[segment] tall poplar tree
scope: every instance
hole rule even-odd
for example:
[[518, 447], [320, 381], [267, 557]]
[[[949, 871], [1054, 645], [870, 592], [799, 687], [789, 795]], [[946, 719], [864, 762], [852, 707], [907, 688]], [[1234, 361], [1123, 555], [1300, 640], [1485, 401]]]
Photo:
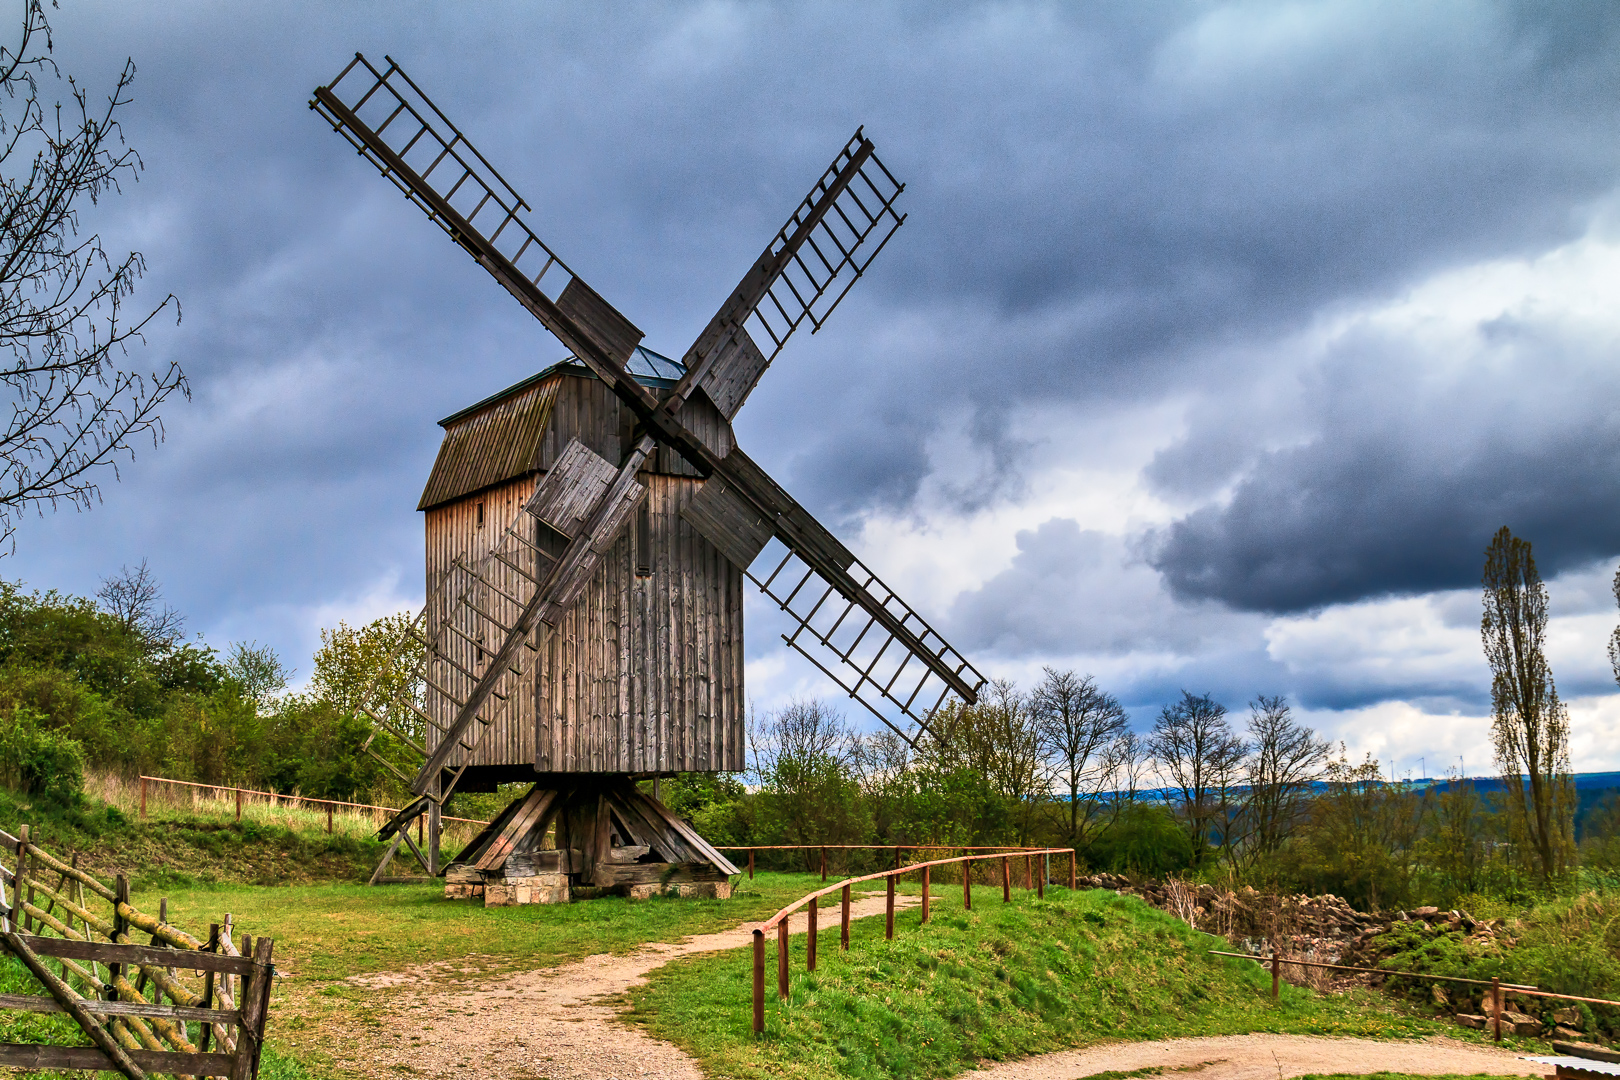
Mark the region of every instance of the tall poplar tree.
[[1483, 615], [1481, 627], [1485, 656], [1492, 670], [1493, 732], [1495, 758], [1505, 784], [1505, 804], [1511, 837], [1533, 854], [1535, 867], [1548, 880], [1566, 868], [1573, 852], [1574, 793], [1569, 761], [1567, 712], [1558, 695], [1543, 649], [1547, 620], [1548, 594], [1537, 570], [1529, 541], [1514, 537], [1506, 525], [1498, 531], [1487, 550], [1483, 576]]

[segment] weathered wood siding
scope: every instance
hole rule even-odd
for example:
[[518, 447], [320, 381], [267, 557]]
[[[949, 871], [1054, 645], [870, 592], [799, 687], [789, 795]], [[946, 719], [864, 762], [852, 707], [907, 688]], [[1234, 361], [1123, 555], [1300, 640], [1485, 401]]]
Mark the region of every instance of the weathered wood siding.
[[[469, 579], [451, 568], [453, 559], [473, 566], [499, 541], [533, 491], [538, 476], [532, 473], [478, 494], [425, 512], [428, 597], [442, 596], [439, 585], [449, 574], [452, 588], [463, 587]], [[446, 642], [445, 655], [429, 661], [426, 711], [442, 726], [454, 719], [456, 709], [443, 690], [464, 701], [489, 658], [500, 646], [496, 630], [464, 608], [453, 609], [457, 631], [442, 632], [446, 611], [431, 603], [428, 612], [428, 640]], [[478, 746], [476, 764], [530, 761], [534, 754], [534, 686], [532, 678], [508, 679], [508, 698]], [[519, 606], [490, 589], [477, 587], [473, 603], [505, 625], [514, 625], [519, 613]], [[527, 596], [517, 572], [501, 566], [495, 573], [493, 585], [511, 596]], [[519, 653], [521, 667], [536, 667], [537, 651], [527, 648]], [[427, 746], [430, 751], [438, 745], [437, 733], [429, 729]], [[520, 565], [533, 574], [533, 555]], [[450, 760], [453, 765], [460, 765], [460, 754]], [[478, 523], [480, 505], [483, 509], [483, 524]]]
[[540, 733], [535, 765], [540, 772], [734, 771], [744, 768], [742, 574], [679, 516], [679, 510], [702, 483], [689, 478], [642, 474], [647, 486], [652, 574], [636, 577], [634, 527], [622, 534], [581, 599], [543, 643], [545, 662], [539, 667]]
[[[634, 514], [577, 604], [553, 632], [538, 631], [520, 654], [524, 677], [508, 679], [509, 694], [474, 754], [474, 765], [528, 764], [547, 772], [607, 772], [737, 771], [744, 766], [742, 573], [680, 517], [680, 511], [703, 483], [678, 455], [661, 447], [638, 478], [649, 488], [647, 512]], [[542, 401], [548, 423], [542, 433], [525, 426], [531, 460], [548, 470], [572, 437], [615, 463], [632, 434], [629, 411], [596, 379], [560, 373], [522, 390], [525, 406], [505, 413], [531, 416]], [[428, 595], [433, 596], [455, 559], [475, 563], [499, 540], [533, 490], [540, 473], [531, 469], [425, 511]], [[445, 634], [448, 655], [430, 665], [429, 713], [446, 724], [455, 712], [443, 690], [463, 698], [500, 642], [482, 642], [476, 626]], [[463, 425], [489, 432], [504, 400], [449, 427], [440, 463], [459, 477], [487, 478], [522, 462], [496, 439], [467, 437]], [[697, 394], [681, 415], [717, 453], [731, 449], [730, 426], [706, 398]], [[517, 605], [497, 595], [479, 595], [478, 605], [508, 626], [517, 619]], [[544, 547], [560, 550], [556, 535], [525, 516], [526, 535]], [[497, 587], [515, 596], [528, 596], [513, 571], [504, 571]], [[648, 535], [640, 542], [639, 561], [650, 561], [652, 574], [637, 577], [638, 531], [645, 523]], [[439, 639], [443, 613], [429, 610], [430, 641]], [[492, 469], [481, 454], [501, 463]]]

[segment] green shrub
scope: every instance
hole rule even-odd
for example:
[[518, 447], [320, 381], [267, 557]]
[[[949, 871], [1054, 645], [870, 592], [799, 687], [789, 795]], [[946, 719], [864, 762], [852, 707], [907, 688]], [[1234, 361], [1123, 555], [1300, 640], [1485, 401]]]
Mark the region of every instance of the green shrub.
[[4, 721], [0, 721], [0, 774], [7, 785], [18, 791], [62, 805], [72, 805], [82, 798], [84, 782], [85, 756], [82, 744], [61, 732], [45, 727], [45, 718], [31, 709], [16, 706]]

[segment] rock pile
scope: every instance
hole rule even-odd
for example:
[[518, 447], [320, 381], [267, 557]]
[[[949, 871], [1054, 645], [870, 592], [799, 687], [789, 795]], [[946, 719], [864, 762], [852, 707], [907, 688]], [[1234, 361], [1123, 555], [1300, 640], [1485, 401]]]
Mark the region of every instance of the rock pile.
[[1226, 936], [1229, 940], [1281, 945], [1295, 956], [1313, 952], [1325, 962], [1334, 962], [1353, 939], [1378, 933], [1386, 924], [1375, 915], [1356, 911], [1347, 901], [1333, 894], [1280, 896], [1262, 893], [1248, 886], [1235, 891], [1177, 881], [1134, 881], [1123, 876], [1103, 873], [1081, 878], [1077, 883], [1083, 888], [1100, 888], [1140, 897], [1152, 906], [1171, 912], [1198, 928]]

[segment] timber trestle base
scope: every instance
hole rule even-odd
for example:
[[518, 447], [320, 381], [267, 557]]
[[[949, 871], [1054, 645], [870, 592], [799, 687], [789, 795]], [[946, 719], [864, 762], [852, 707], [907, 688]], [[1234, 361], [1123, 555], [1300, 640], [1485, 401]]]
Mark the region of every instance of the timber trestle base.
[[486, 906], [568, 902], [600, 895], [625, 895], [640, 899], [661, 893], [721, 899], [731, 896], [730, 876], [740, 873], [736, 867], [665, 805], [638, 789], [630, 776], [581, 776], [574, 785], [545, 787], [538, 784], [503, 810], [445, 870], [446, 896], [453, 899], [481, 899]]

